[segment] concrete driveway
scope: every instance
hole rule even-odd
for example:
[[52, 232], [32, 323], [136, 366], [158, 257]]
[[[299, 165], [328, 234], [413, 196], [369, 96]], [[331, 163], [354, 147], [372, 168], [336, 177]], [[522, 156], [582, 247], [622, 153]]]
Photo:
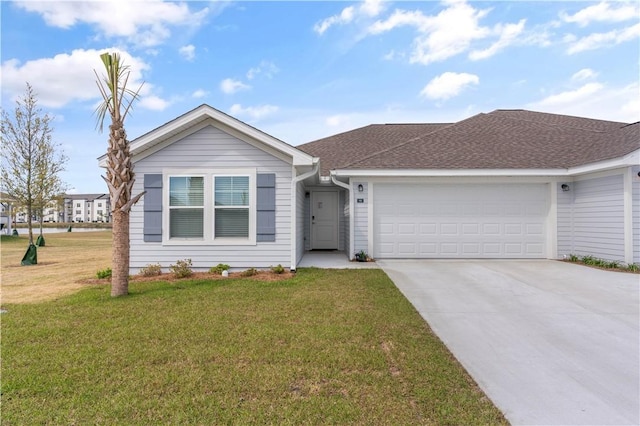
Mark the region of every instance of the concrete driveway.
[[640, 424], [640, 322], [639, 275], [597, 270], [564, 262], [541, 260], [528, 261], [498, 260], [459, 261], [453, 260], [386, 260], [377, 262], [512, 424], [561, 425]]

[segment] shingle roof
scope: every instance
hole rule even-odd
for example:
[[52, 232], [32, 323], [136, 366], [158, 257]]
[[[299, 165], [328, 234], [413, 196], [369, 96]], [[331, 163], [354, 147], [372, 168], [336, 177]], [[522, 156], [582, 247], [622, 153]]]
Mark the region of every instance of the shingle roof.
[[[362, 136], [364, 129], [369, 129], [367, 138], [378, 141], [369, 149], [364, 141], [354, 141], [341, 134], [304, 145], [304, 149], [313, 155], [321, 157], [324, 175], [331, 169], [543, 169], [566, 168], [619, 157], [640, 148], [640, 123], [631, 124], [520, 110], [497, 110], [487, 114], [480, 114], [450, 125], [436, 125], [419, 136], [408, 135], [403, 142], [390, 138], [382, 133], [379, 126], [370, 126], [352, 131], [350, 137]], [[419, 128], [426, 125], [411, 125]], [[365, 151], [354, 150], [355, 146]]]
[[328, 137], [312, 142], [297, 146], [297, 148], [315, 157], [321, 157], [321, 175], [328, 175], [330, 170], [342, 168], [351, 163], [372, 154], [403, 143], [415, 138], [438, 130], [451, 124], [442, 124], [431, 123], [427, 124], [374, 124]]

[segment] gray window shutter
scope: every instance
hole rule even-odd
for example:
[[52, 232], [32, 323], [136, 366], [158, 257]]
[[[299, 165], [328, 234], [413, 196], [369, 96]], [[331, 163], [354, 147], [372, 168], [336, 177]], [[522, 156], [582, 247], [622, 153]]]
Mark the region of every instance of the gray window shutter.
[[144, 196], [144, 224], [143, 233], [145, 242], [162, 242], [162, 188], [163, 178], [162, 174], [144, 174], [144, 189], [146, 193]]
[[257, 174], [257, 205], [256, 209], [257, 219], [257, 231], [256, 242], [275, 242], [275, 215], [276, 211], [275, 184], [275, 174]]

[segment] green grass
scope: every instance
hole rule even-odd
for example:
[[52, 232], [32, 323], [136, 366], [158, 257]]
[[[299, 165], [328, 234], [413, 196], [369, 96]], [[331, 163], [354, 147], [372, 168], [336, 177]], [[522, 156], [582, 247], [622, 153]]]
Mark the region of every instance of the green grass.
[[249, 279], [132, 283], [129, 297], [112, 299], [107, 286], [97, 286], [58, 300], [44, 303], [6, 305], [7, 313], [2, 313], [2, 424], [436, 424], [506, 424], [503, 417], [385, 275], [379, 270], [333, 270], [301, 269], [293, 279], [265, 283]]

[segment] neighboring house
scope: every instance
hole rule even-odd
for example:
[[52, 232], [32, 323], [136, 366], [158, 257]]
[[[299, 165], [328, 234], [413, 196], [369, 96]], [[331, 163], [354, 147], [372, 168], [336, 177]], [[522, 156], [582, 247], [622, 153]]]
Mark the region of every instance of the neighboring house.
[[362, 249], [375, 258], [560, 258], [570, 253], [584, 254], [631, 263], [640, 261], [640, 123], [621, 123], [518, 110], [499, 110], [450, 124], [406, 124], [374, 125], [293, 147], [205, 104], [134, 140], [130, 145], [137, 176], [133, 193], [147, 192], [131, 213], [131, 273], [153, 262], [166, 267], [180, 259], [192, 259], [195, 270], [203, 270], [222, 262], [235, 268], [266, 267], [278, 264], [295, 269], [306, 250], [342, 250], [351, 258]]

